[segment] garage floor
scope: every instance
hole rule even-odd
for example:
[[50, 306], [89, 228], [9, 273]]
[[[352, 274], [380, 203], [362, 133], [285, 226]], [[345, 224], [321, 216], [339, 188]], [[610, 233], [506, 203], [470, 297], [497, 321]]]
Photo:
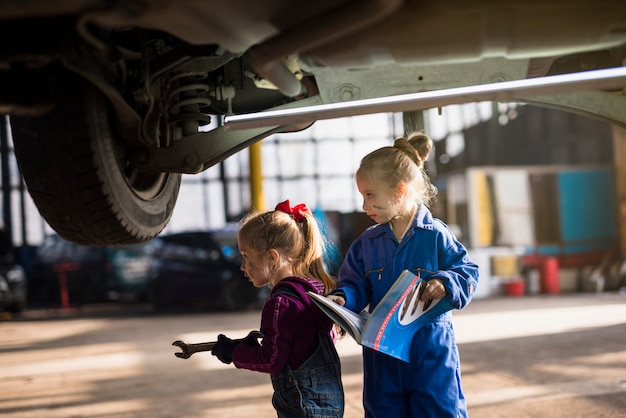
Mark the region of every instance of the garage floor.
[[[270, 401], [272, 391], [268, 376], [224, 365], [208, 353], [199, 353], [186, 360], [175, 357], [176, 348], [170, 344], [179, 339], [189, 343], [213, 340], [219, 332], [234, 337], [245, 336], [250, 329], [258, 327], [259, 312], [227, 313], [208, 312], [156, 314], [146, 305], [98, 305], [68, 310], [31, 310], [18, 317], [1, 319], [0, 324], [0, 416], [4, 418], [44, 417], [230, 417], [276, 417]], [[614, 293], [521, 297], [508, 297], [475, 300], [464, 310], [455, 312], [454, 319], [462, 362], [463, 381], [471, 417], [557, 417], [626, 416], [626, 296]], [[338, 343], [346, 392], [346, 418], [362, 417], [360, 348], [347, 336]]]

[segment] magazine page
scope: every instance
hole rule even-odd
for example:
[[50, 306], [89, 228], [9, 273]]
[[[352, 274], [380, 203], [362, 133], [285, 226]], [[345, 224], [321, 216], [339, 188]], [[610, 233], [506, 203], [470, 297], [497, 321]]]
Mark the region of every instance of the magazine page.
[[313, 302], [330, 318], [343, 329], [354, 338], [357, 343], [361, 344], [362, 331], [370, 316], [370, 314], [366, 311], [362, 311], [359, 315], [350, 310], [334, 302], [326, 297], [310, 291], [307, 293]]
[[408, 363], [411, 343], [414, 335], [421, 326], [432, 321], [437, 316], [453, 308], [446, 300], [436, 299], [429, 301], [419, 301], [426, 282], [407, 270], [406, 269], [399, 277], [394, 285], [383, 299], [377, 306], [368, 323], [362, 339], [361, 344], [399, 359]]

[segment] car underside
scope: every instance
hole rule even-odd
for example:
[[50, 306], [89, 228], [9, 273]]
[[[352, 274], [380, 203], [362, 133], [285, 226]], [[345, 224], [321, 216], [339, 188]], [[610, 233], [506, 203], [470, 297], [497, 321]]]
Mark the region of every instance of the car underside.
[[[524, 1], [426, 2], [418, 0], [320, 0], [312, 3], [283, 0], [155, 0], [133, 1], [62, 0], [53, 2], [25, 0], [0, 6], [0, 112], [9, 115], [17, 162], [32, 198], [48, 224], [64, 238], [79, 244], [118, 244], [145, 241], [158, 235], [166, 225], [176, 204], [182, 173], [199, 173], [272, 133], [302, 130], [314, 122], [315, 116], [251, 123], [242, 128], [229, 127], [229, 118], [254, 114], [259, 122], [270, 111], [314, 108], [337, 103], [354, 110], [364, 100], [423, 93], [438, 94], [439, 100], [412, 101], [399, 110], [419, 110], [446, 104], [484, 100], [484, 95], [445, 95], [453, 89], [614, 69], [620, 71], [603, 82], [592, 81], [532, 94], [514, 88], [501, 98], [571, 111], [626, 127], [626, 73], [626, 4], [622, 1]], [[332, 110], [323, 117], [339, 117], [347, 114]]]

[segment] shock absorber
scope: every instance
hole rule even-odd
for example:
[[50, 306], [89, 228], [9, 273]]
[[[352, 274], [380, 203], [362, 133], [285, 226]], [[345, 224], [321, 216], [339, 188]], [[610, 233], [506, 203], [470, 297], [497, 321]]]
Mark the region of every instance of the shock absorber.
[[207, 78], [208, 74], [204, 72], [182, 72], [173, 75], [167, 80], [167, 85], [170, 90], [168, 96], [168, 119], [170, 123], [181, 127], [183, 136], [190, 135], [198, 132], [199, 127], [211, 123], [211, 116], [201, 111], [210, 105], [211, 101], [207, 95], [209, 88], [207, 84], [202, 82]]

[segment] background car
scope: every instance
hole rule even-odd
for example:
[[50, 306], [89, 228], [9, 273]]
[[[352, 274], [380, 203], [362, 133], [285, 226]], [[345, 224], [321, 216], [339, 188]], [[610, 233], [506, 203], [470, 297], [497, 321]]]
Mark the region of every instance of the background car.
[[13, 263], [0, 262], [0, 312], [18, 313], [22, 311], [26, 308], [27, 300], [27, 285], [26, 276], [23, 269], [20, 265]]
[[25, 271], [22, 265], [17, 262], [15, 255], [15, 249], [4, 227], [0, 227], [0, 313], [8, 312], [13, 313], [19, 313], [26, 307], [27, 299], [27, 283]]
[[150, 242], [129, 245], [111, 246], [87, 246], [74, 244], [55, 234], [46, 237], [41, 245], [36, 250], [28, 276], [28, 285], [31, 303], [38, 305], [58, 304], [62, 302], [60, 278], [59, 274], [64, 273], [66, 278], [67, 294], [70, 304], [81, 304], [123, 300], [132, 301], [146, 299], [147, 277], [150, 255]]
[[270, 292], [266, 287], [258, 289], [249, 282], [240, 269], [241, 257], [238, 250], [236, 236], [237, 228], [233, 225], [228, 225], [223, 228], [209, 231], [193, 231], [162, 235], [150, 241], [153, 248], [149, 276], [150, 300], [157, 309], [165, 309], [183, 305], [226, 310], [244, 310], [250, 308], [260, 307]]

